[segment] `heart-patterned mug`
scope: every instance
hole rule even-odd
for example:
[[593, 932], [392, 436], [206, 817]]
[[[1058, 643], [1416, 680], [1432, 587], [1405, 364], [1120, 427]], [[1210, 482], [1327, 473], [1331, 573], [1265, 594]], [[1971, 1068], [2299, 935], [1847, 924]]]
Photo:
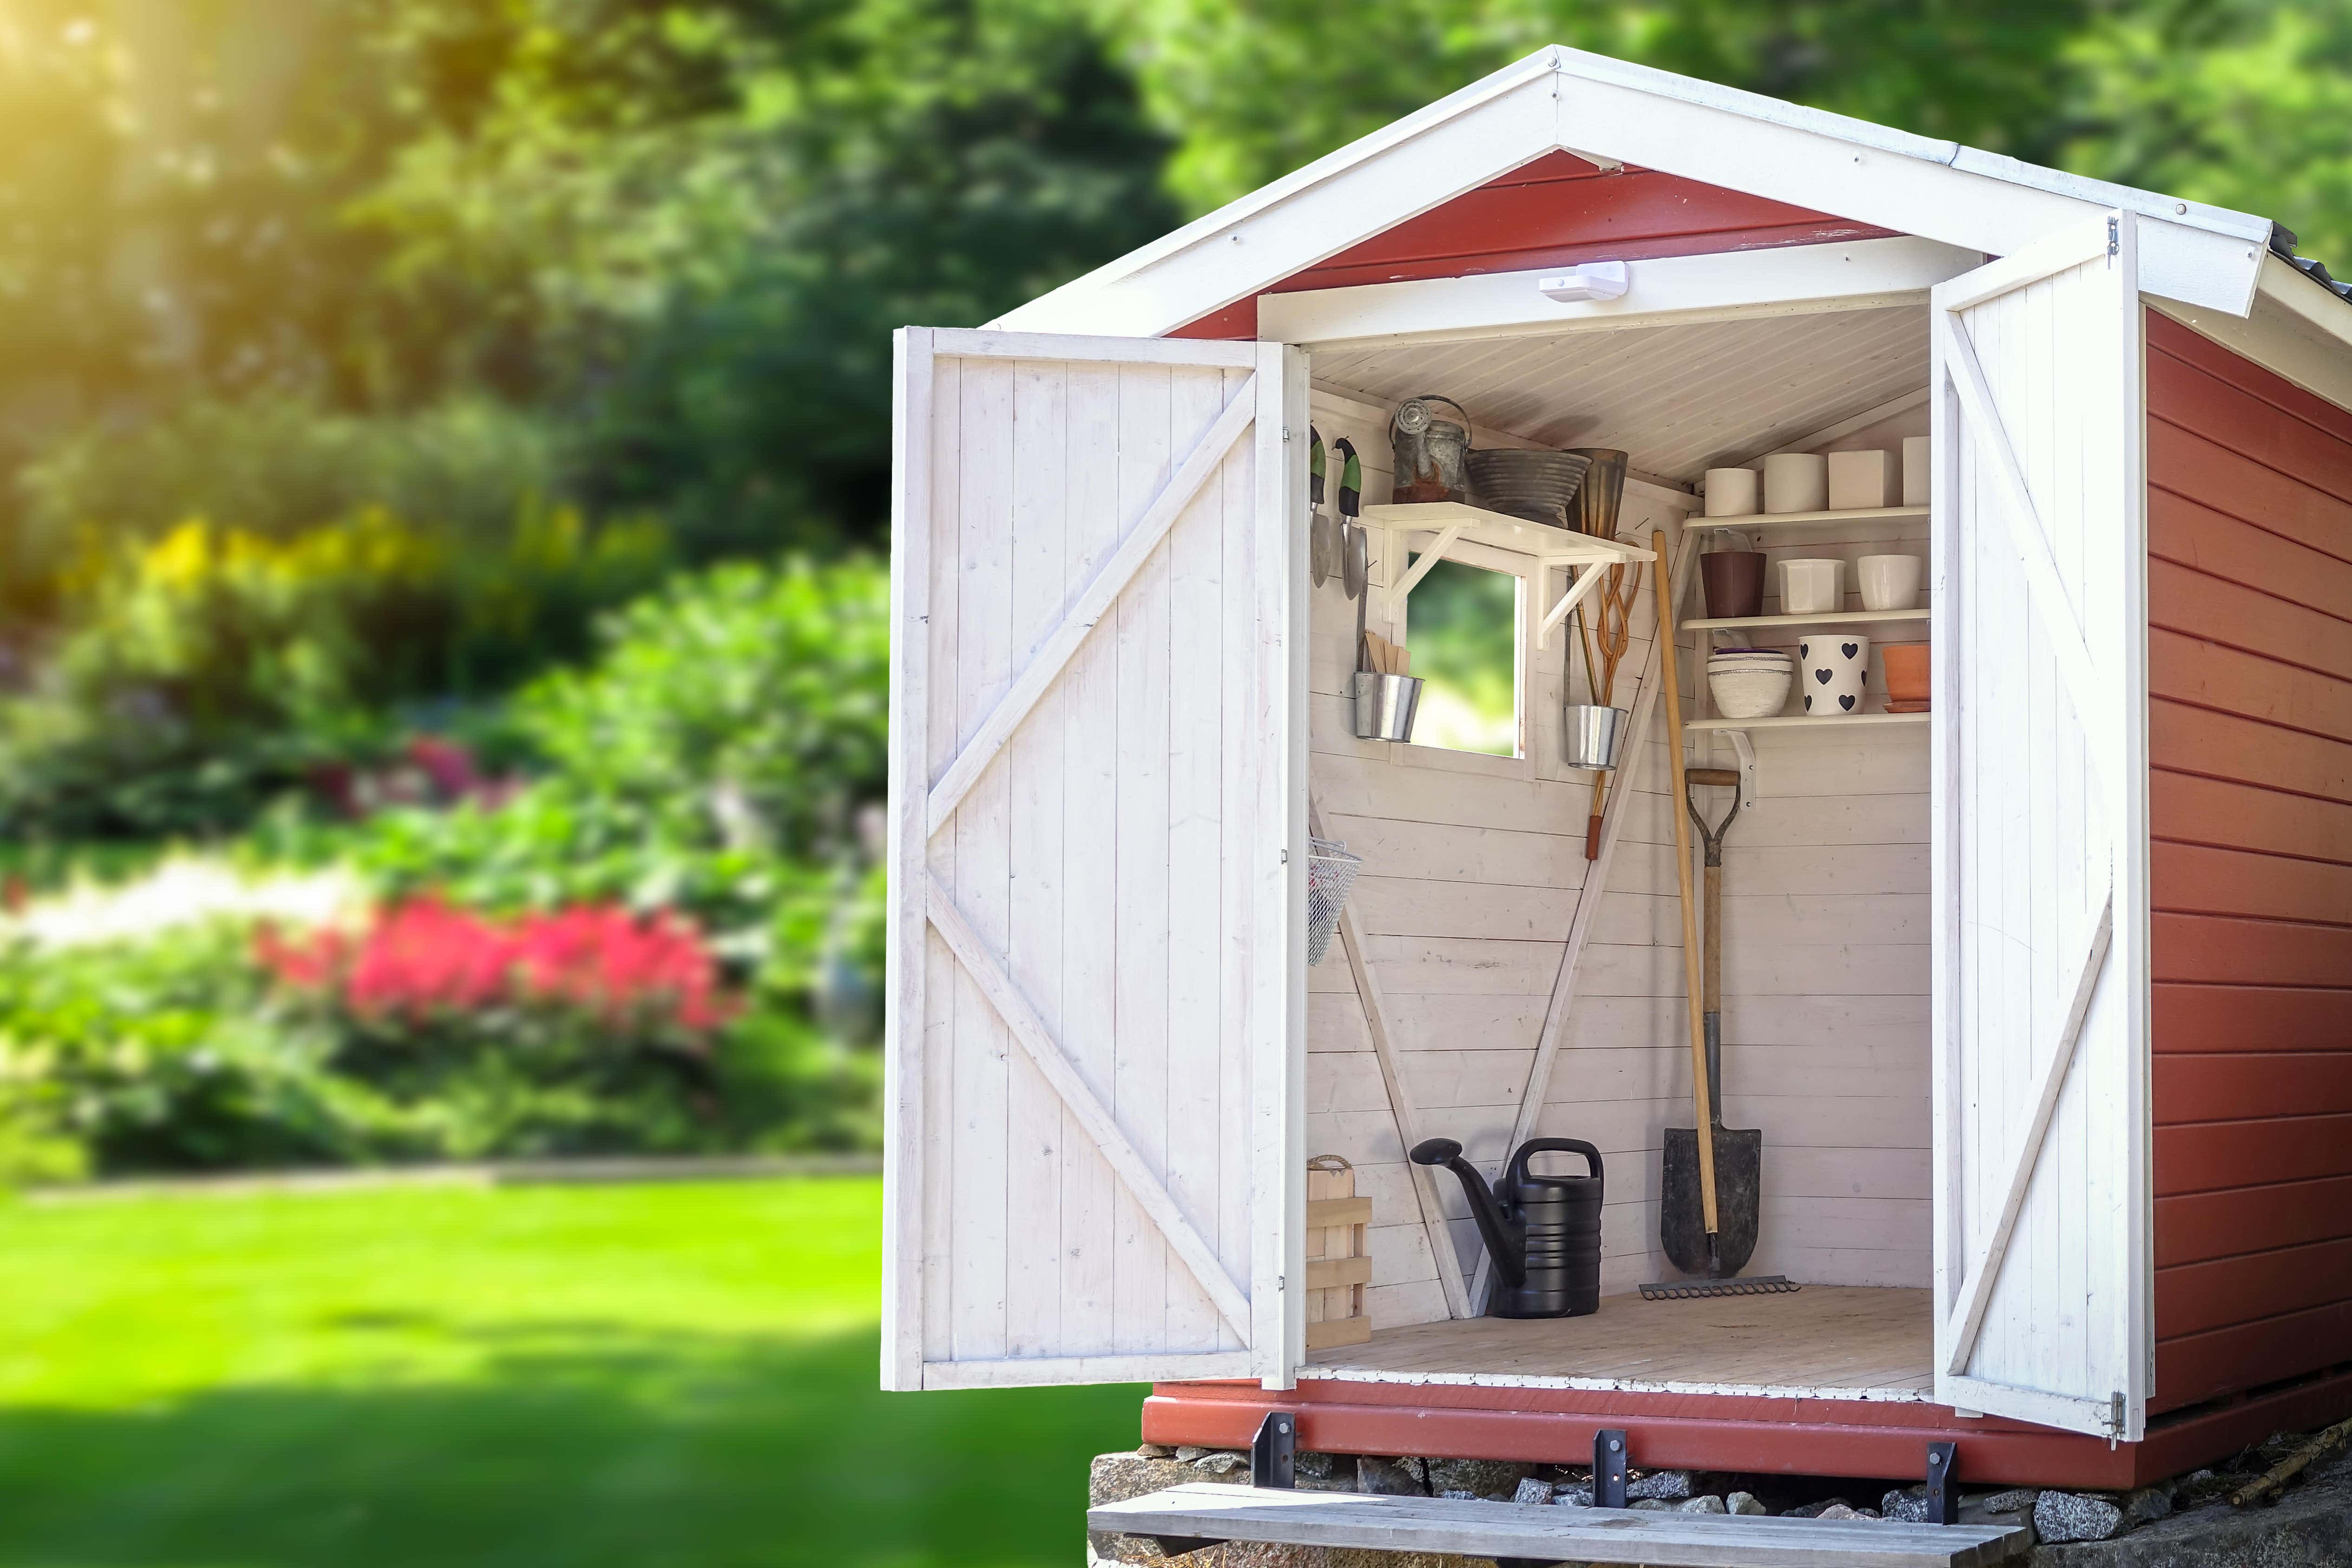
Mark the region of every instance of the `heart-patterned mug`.
[[1871, 642], [1868, 637], [1849, 632], [1818, 632], [1808, 633], [1799, 643], [1798, 671], [1804, 714], [1810, 716], [1840, 717], [1861, 712], [1866, 687]]

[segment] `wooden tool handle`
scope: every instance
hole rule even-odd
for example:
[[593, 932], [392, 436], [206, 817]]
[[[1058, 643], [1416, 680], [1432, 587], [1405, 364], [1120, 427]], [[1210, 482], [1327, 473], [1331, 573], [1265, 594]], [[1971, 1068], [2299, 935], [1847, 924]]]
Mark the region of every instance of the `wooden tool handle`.
[[[1670, 814], [1674, 823], [1683, 926], [1688, 1034], [1694, 1078], [1695, 1123], [1705, 1230], [1711, 1239], [1719, 1232], [1709, 1090], [1702, 1010], [1705, 994], [1691, 860], [1690, 823], [1682, 804], [1687, 798], [1687, 773], [1684, 750], [1675, 613], [1669, 571], [1652, 573], [1656, 588], [1657, 618], [1654, 632], [1660, 642], [1661, 697], [1666, 716], [1673, 787]], [[1659, 530], [1652, 538], [1659, 561], [1668, 560], [1666, 535]]]

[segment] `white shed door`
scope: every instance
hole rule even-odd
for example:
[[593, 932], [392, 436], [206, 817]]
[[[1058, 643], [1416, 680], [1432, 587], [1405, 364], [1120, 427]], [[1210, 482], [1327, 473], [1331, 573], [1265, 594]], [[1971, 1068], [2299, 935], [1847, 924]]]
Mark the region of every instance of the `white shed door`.
[[2132, 215], [2125, 214], [2070, 232], [1935, 287], [1932, 305], [1936, 413], [1934, 786], [1937, 819], [1934, 970], [1937, 1399], [1962, 1407], [2129, 1440], [2140, 1438], [2151, 1369], [2147, 1061], [2146, 718], [2142, 335]]
[[912, 1388], [1290, 1375], [1303, 1336], [1297, 1217], [1303, 1204], [1304, 855], [1304, 519], [1307, 439], [1304, 356], [1277, 345], [906, 329], [898, 337], [894, 512], [884, 1385]]

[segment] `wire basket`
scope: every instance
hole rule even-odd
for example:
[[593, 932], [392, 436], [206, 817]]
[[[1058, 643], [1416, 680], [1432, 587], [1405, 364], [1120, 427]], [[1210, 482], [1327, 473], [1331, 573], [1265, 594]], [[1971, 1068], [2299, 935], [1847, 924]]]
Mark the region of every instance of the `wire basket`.
[[1319, 964], [1328, 948], [1342, 909], [1363, 862], [1360, 857], [1349, 852], [1342, 841], [1310, 837], [1307, 887], [1307, 956], [1310, 966]]

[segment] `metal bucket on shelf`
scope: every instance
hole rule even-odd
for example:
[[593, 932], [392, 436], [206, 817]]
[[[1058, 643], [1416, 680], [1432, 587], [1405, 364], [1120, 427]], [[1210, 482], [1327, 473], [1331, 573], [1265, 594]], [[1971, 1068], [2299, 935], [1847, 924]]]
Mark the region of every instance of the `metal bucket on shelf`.
[[1423, 678], [1359, 670], [1354, 675], [1354, 733], [1358, 737], [1395, 741], [1411, 741]]
[[1630, 720], [1629, 710], [1591, 704], [1563, 704], [1563, 761], [1569, 767], [1580, 769], [1607, 770], [1615, 768]]

